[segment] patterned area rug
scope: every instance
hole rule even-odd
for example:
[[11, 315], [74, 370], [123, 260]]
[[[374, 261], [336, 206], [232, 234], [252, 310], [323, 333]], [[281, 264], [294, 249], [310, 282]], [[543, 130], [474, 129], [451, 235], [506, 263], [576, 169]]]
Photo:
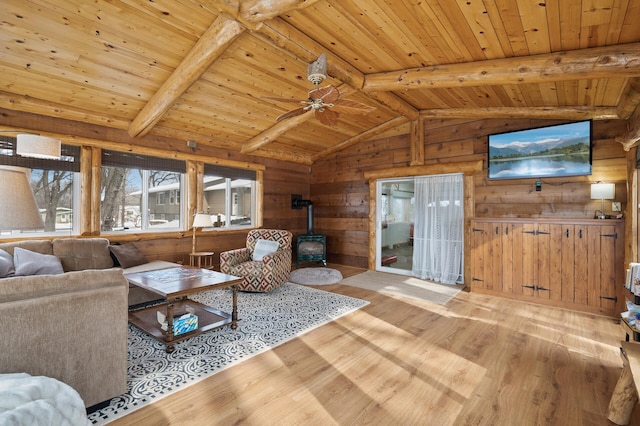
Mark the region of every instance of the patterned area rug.
[[325, 285], [334, 284], [340, 282], [343, 278], [342, 274], [338, 270], [325, 267], [319, 267], [315, 268], [304, 268], [293, 270], [290, 275], [290, 281], [297, 284], [310, 285]]
[[[270, 293], [238, 293], [239, 324], [235, 331], [226, 326], [176, 344], [175, 352], [168, 354], [165, 350], [165, 345], [129, 324], [129, 352], [127, 393], [113, 399], [107, 407], [91, 413], [88, 417], [93, 424], [105, 424], [209, 376], [251, 357], [281, 344], [315, 328], [363, 307], [370, 302], [291, 283], [287, 283]], [[231, 312], [231, 289], [205, 292], [197, 295], [192, 299], [227, 312]]]

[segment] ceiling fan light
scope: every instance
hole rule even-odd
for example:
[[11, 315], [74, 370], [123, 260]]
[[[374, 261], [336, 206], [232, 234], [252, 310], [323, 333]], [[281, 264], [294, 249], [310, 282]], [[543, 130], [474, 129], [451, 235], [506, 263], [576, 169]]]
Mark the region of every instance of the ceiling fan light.
[[319, 56], [317, 60], [308, 65], [307, 75], [307, 79], [313, 83], [314, 85], [318, 85], [324, 81], [327, 77], [327, 58], [324, 53]]

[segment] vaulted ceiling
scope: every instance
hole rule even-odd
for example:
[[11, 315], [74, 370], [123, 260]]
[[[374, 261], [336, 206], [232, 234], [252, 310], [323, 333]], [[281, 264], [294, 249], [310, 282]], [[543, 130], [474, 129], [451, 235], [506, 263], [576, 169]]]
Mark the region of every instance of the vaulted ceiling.
[[[569, 0], [541, 2], [528, 0], [410, 0], [250, 0], [246, 1], [216, 0], [3, 0], [0, 24], [0, 107], [126, 130], [131, 137], [164, 136], [249, 154], [308, 164], [354, 143], [393, 131], [403, 131], [423, 118], [479, 118], [629, 119], [629, 133], [618, 138], [628, 149], [640, 139], [640, 0]], [[275, 118], [298, 105], [274, 100], [268, 97], [306, 99], [313, 84], [307, 80], [307, 66], [323, 52], [328, 56], [328, 79], [324, 82], [339, 88], [341, 96], [376, 108], [367, 114], [341, 114], [335, 127], [318, 122], [312, 111], [280, 121]]]

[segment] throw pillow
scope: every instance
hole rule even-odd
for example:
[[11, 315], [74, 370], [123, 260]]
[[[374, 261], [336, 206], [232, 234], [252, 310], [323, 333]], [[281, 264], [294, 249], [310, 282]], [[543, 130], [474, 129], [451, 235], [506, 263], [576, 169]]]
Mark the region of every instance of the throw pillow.
[[279, 247], [279, 243], [276, 241], [272, 241], [268, 240], [258, 239], [255, 246], [253, 254], [253, 261], [261, 261], [265, 255], [273, 254], [277, 251]]
[[14, 273], [14, 269], [13, 258], [9, 253], [4, 250], [0, 249], [0, 278], [6, 277]]
[[17, 247], [14, 250], [14, 255], [13, 259], [15, 270], [15, 276], [41, 275], [52, 274], [62, 274], [64, 271], [60, 259], [54, 255], [42, 254]]
[[127, 268], [147, 263], [149, 262], [146, 258], [133, 243], [127, 243], [120, 245], [111, 245], [110, 250], [116, 258], [119, 265], [123, 268]]

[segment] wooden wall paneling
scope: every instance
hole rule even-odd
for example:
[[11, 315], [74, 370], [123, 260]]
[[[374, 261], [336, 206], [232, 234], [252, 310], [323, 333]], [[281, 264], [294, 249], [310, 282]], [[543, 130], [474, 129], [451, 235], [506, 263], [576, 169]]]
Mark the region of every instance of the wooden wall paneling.
[[624, 264], [627, 265], [631, 262], [637, 262], [638, 256], [638, 244], [640, 240], [639, 235], [640, 230], [638, 227], [638, 209], [640, 197], [639, 196], [638, 175], [636, 167], [637, 146], [626, 153], [627, 165], [626, 167], [627, 171], [628, 202], [622, 210], [625, 215], [625, 245], [624, 254], [625, 252]]
[[[575, 255], [575, 275], [575, 285], [574, 300], [576, 304], [587, 305], [588, 290], [589, 268], [590, 260], [589, 256], [581, 255]], [[575, 253], [581, 253], [579, 254], [589, 253], [589, 247], [587, 235], [587, 227], [584, 225], [575, 225]]]
[[369, 270], [376, 270], [376, 263], [375, 265], [377, 246], [376, 248], [377, 240], [377, 226], [376, 222], [377, 210], [377, 198], [376, 194], [377, 190], [377, 186], [373, 180], [369, 180], [369, 201], [368, 230], [368, 255], [367, 265]]

